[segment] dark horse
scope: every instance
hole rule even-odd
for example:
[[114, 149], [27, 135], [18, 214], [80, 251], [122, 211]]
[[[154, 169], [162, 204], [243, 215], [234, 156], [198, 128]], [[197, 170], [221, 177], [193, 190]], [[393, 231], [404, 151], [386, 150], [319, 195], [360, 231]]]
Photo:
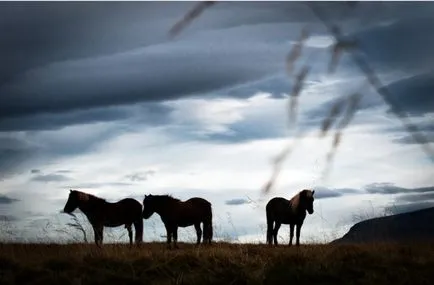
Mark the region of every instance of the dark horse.
[[[306, 216], [306, 211], [310, 214], [314, 213], [313, 206], [314, 199], [313, 195], [315, 191], [307, 190], [306, 189], [301, 191], [289, 200], [281, 197], [276, 197], [271, 199], [266, 206], [267, 230], [267, 243], [271, 245], [273, 239], [276, 246], [278, 244], [277, 235], [281, 224], [290, 224], [290, 235], [289, 246], [293, 245], [292, 244], [294, 232], [294, 226], [296, 226], [296, 246], [299, 246], [300, 231]], [[275, 222], [274, 228], [272, 227]]]
[[64, 212], [70, 214], [77, 208], [78, 208], [85, 214], [93, 228], [94, 232], [94, 237], [96, 245], [101, 246], [103, 241], [103, 227], [116, 227], [124, 225], [128, 231], [130, 246], [132, 246], [132, 226], [134, 223], [135, 231], [135, 241], [138, 246], [142, 243], [143, 235], [142, 205], [137, 200], [130, 198], [123, 199], [117, 202], [113, 203], [108, 202], [104, 199], [82, 192], [75, 190], [70, 190], [69, 196], [66, 204], [64, 208]]
[[212, 217], [212, 207], [210, 202], [202, 198], [194, 197], [184, 201], [174, 198], [168, 195], [145, 195], [143, 202], [143, 218], [146, 219], [150, 218], [155, 211], [158, 215], [159, 214], [165, 226], [167, 234], [167, 244], [170, 249], [173, 236], [174, 244], [175, 248], [178, 248], [177, 243], [178, 234], [177, 236], [178, 227], [186, 227], [194, 225], [197, 235], [197, 240], [196, 244], [199, 245], [201, 240], [202, 232], [200, 224], [203, 223], [203, 243], [211, 244], [213, 234]]

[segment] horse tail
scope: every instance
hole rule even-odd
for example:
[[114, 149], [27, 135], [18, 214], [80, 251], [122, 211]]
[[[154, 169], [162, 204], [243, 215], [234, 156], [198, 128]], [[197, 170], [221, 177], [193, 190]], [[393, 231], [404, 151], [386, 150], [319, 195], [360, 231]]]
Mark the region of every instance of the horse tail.
[[140, 214], [140, 218], [133, 223], [134, 224], [135, 232], [135, 240], [137, 244], [142, 243], [143, 239], [143, 220]]
[[213, 225], [212, 220], [213, 216], [212, 211], [212, 207], [211, 203], [208, 202], [208, 205], [205, 218], [203, 222], [203, 237], [204, 241], [207, 241], [210, 245], [213, 237]]
[[273, 228], [274, 220], [272, 216], [271, 209], [271, 208], [268, 203], [266, 207], [266, 212], [267, 228], [266, 241], [268, 244], [272, 244], [272, 240]]

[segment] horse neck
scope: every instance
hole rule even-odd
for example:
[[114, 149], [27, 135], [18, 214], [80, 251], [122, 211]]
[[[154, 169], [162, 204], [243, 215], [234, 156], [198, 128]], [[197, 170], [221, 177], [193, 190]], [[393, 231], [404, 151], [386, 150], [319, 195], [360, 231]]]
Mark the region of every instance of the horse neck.
[[300, 195], [299, 194], [297, 195], [291, 199], [291, 207], [295, 209], [293, 211], [298, 214], [300, 214], [305, 213], [306, 209], [306, 206], [302, 203], [300, 199]]
[[163, 201], [165, 200], [159, 201], [159, 202], [155, 210], [155, 212], [161, 216], [165, 216], [172, 211], [173, 211], [173, 205], [175, 205], [178, 201], [174, 199], [167, 198], [167, 200]]
[[84, 202], [80, 202], [78, 207], [83, 213], [87, 215], [91, 213], [95, 210], [107, 202], [102, 199], [101, 199], [94, 197], [89, 197], [89, 200]]

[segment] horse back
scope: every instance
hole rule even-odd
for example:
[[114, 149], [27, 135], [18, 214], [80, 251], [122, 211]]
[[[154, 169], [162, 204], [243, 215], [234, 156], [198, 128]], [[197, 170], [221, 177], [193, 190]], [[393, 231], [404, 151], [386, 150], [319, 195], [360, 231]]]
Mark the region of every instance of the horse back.
[[175, 211], [171, 213], [174, 215], [178, 225], [183, 227], [188, 226], [201, 221], [206, 220], [212, 220], [212, 212], [211, 203], [205, 199], [198, 197], [194, 197], [184, 201], [179, 201]]
[[291, 205], [291, 201], [282, 197], [274, 197], [267, 203], [266, 207], [266, 211], [267, 219], [276, 221], [280, 221], [280, 222], [285, 224], [294, 223], [298, 221], [298, 217], [295, 216], [292, 209]]
[[184, 203], [189, 203], [195, 205], [206, 207], [212, 206], [211, 205], [211, 203], [207, 200], [203, 198], [199, 197], [194, 197], [185, 201]]
[[269, 212], [274, 212], [277, 210], [281, 209], [288, 208], [290, 204], [290, 201], [282, 197], [274, 197], [267, 203], [266, 207], [266, 211]]
[[105, 206], [104, 213], [104, 218], [106, 221], [107, 225], [114, 225], [126, 223], [131, 223], [141, 217], [142, 213], [142, 204], [136, 200], [132, 198], [127, 198], [111, 203], [107, 202]]

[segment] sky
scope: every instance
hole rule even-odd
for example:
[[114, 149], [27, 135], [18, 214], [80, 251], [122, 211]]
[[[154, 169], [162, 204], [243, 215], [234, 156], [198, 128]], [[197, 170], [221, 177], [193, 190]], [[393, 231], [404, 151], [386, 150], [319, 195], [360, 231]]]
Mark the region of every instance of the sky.
[[[10, 241], [63, 242], [81, 238], [80, 233], [66, 225], [72, 218], [60, 212], [66, 202], [70, 188], [90, 193], [112, 202], [128, 197], [142, 201], [145, 194], [170, 194], [183, 200], [196, 196], [209, 200], [213, 204], [215, 240], [265, 242], [265, 204], [273, 197], [280, 196], [289, 199], [303, 189], [315, 189], [314, 215], [307, 215], [301, 234], [301, 242], [328, 242], [342, 234], [354, 223], [366, 218], [409, 211], [434, 206], [433, 160], [412, 137], [391, 110], [400, 107], [426, 138], [426, 145], [434, 148], [434, 80], [434, 37], [434, 2], [360, 2], [354, 8], [342, 2], [316, 2], [316, 7], [339, 28], [345, 39], [357, 41], [357, 51], [372, 67], [390, 94], [387, 104], [367, 82], [365, 76], [347, 53], [343, 52], [334, 73], [328, 72], [334, 41], [329, 32], [304, 2], [225, 2], [212, 5], [174, 37], [169, 37], [169, 29], [194, 6], [195, 2], [67, 2], [2, 2], [0, 12], [0, 221], [3, 230], [0, 239]], [[331, 149], [335, 127], [323, 138], [319, 136], [322, 123], [337, 100], [354, 93], [363, 95], [353, 119], [343, 133], [340, 144], [331, 163], [326, 158]], [[297, 125], [288, 128], [288, 101], [296, 80], [286, 72], [285, 59], [297, 41], [304, 26], [308, 28], [310, 35], [295, 66], [296, 74], [307, 64], [310, 69], [298, 98]], [[261, 190], [270, 178], [274, 159], [288, 143], [295, 144], [272, 189], [266, 194]], [[164, 240], [165, 229], [157, 214], [145, 221], [144, 241]], [[127, 242], [126, 230], [105, 228], [106, 240]], [[194, 241], [194, 231], [192, 227], [179, 230], [179, 241]], [[282, 243], [288, 241], [288, 226], [283, 226], [279, 232]], [[93, 235], [86, 219], [78, 214], [91, 239]], [[302, 140], [295, 139], [297, 131], [305, 134]]]

